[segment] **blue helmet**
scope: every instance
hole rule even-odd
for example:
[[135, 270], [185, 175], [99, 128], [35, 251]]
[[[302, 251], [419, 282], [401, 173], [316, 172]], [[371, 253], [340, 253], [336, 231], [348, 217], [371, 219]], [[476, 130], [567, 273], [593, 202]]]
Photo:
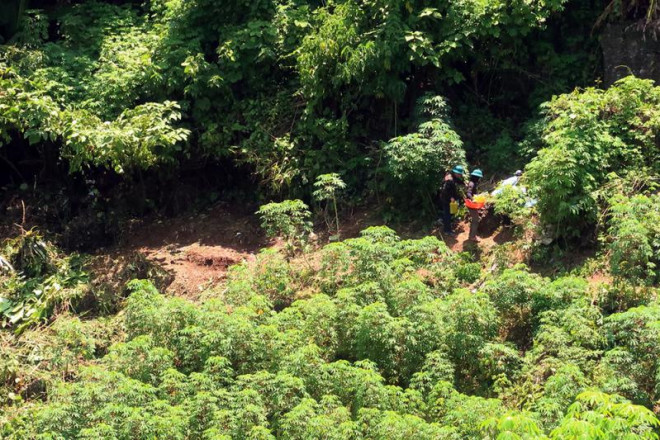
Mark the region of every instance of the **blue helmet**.
[[464, 173], [464, 167], [460, 165], [456, 165], [452, 170], [452, 173], [463, 175]]
[[482, 178], [483, 178], [483, 173], [480, 169], [476, 169], [472, 171], [470, 175], [475, 177]]

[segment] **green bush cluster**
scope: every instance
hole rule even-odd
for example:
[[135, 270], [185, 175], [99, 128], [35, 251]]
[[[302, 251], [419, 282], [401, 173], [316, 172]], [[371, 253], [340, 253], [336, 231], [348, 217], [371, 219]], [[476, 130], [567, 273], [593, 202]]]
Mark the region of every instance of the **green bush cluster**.
[[439, 188], [445, 172], [456, 165], [465, 163], [465, 153], [460, 137], [455, 131], [449, 119], [446, 102], [442, 97], [425, 96], [419, 103], [421, 117], [427, 119], [420, 124], [417, 131], [409, 134], [391, 139], [383, 145], [384, 165], [383, 170], [390, 181], [387, 189], [388, 193], [405, 200], [408, 205], [421, 202], [432, 202], [432, 198]]
[[543, 106], [544, 118], [541, 122], [541, 139], [543, 147], [527, 167], [525, 175], [533, 193], [538, 199], [538, 210], [544, 223], [551, 228], [554, 236], [575, 237], [593, 230], [601, 211], [608, 205], [599, 199], [599, 192], [605, 184], [616, 178], [632, 174], [643, 176], [657, 176], [660, 171], [657, 159], [659, 152], [656, 141], [660, 128], [660, 87], [655, 87], [652, 81], [628, 76], [606, 90], [590, 88], [555, 97]]
[[262, 228], [270, 238], [281, 237], [285, 240], [288, 250], [292, 254], [300, 247], [306, 243], [309, 235], [312, 231], [311, 214], [308, 207], [303, 201], [297, 199], [295, 200], [286, 200], [280, 203], [272, 202], [262, 206], [256, 213], [261, 219]]
[[516, 225], [524, 227], [529, 225], [534, 212], [533, 206], [529, 206], [530, 199], [525, 190], [519, 186], [510, 185], [502, 187], [500, 192], [492, 198], [494, 209], [494, 213], [508, 218]]
[[[109, 328], [64, 317], [56, 321], [53, 341], [43, 346], [47, 353], [58, 353], [48, 364], [51, 371], [66, 371], [66, 375], [41, 374], [43, 400], [21, 405], [30, 393], [12, 394], [14, 403], [0, 420], [2, 438], [223, 439], [380, 439], [587, 438], [655, 438], [658, 420], [649, 409], [658, 398], [660, 303], [650, 299], [642, 306], [609, 315], [593, 303], [588, 282], [575, 276], [547, 280], [520, 266], [484, 274], [477, 290], [470, 292], [464, 286], [474, 281], [469, 264], [434, 237], [404, 241], [386, 226], [366, 229], [360, 237], [326, 245], [314, 266], [270, 252], [260, 255], [256, 261], [233, 267], [223, 290], [209, 292], [199, 305], [182, 298], [162, 296], [148, 281], [132, 281], [126, 308], [113, 326], [121, 329], [110, 347], [104, 334]], [[0, 357], [7, 384], [18, 374], [13, 351]]]
[[631, 196], [616, 195], [610, 202], [609, 217], [609, 227], [606, 238], [609, 242], [608, 248], [611, 272], [617, 280], [625, 284], [631, 282], [642, 283], [652, 285], [656, 284], [660, 276], [660, 228], [660, 195], [647, 196], [642, 194]]

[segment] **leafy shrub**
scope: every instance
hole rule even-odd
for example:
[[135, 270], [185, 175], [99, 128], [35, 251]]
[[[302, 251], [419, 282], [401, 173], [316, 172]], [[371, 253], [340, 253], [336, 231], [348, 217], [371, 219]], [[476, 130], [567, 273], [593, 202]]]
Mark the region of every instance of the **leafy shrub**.
[[483, 427], [485, 431], [502, 438], [536, 439], [541, 438], [559, 439], [572, 438], [594, 438], [611, 439], [620, 438], [653, 439], [656, 435], [654, 431], [659, 423], [651, 411], [643, 407], [632, 404], [619, 396], [589, 390], [579, 394], [575, 403], [571, 405], [566, 416], [561, 420], [560, 425], [551, 432], [549, 437], [544, 436], [539, 426], [531, 415], [518, 413], [509, 413], [500, 418], [493, 418], [484, 423]]
[[508, 185], [501, 188], [501, 191], [493, 198], [494, 210], [495, 213], [509, 218], [517, 225], [522, 226], [528, 224], [532, 216], [533, 209], [527, 205], [529, 200], [525, 190], [519, 186]]
[[422, 418], [412, 415], [401, 415], [393, 411], [363, 410], [360, 414], [360, 421], [365, 427], [364, 434], [364, 438], [387, 438], [395, 440], [403, 440], [412, 437], [425, 440], [437, 439], [442, 440], [452, 440], [457, 438], [455, 431], [450, 428], [441, 425], [437, 423], [427, 423]]
[[88, 275], [83, 268], [84, 262], [80, 256], [61, 257], [51, 244], [47, 243], [33, 230], [6, 243], [5, 251], [16, 270], [12, 266], [6, 274], [0, 273], [0, 314], [3, 326], [13, 327], [19, 332], [31, 325], [45, 322], [58, 310], [73, 309], [88, 292]]
[[267, 298], [268, 307], [273, 306], [279, 310], [291, 304], [295, 298], [296, 288], [301, 282], [293, 277], [294, 270], [291, 264], [283, 255], [272, 249], [266, 249], [259, 253], [253, 262], [245, 262], [230, 267], [228, 273], [228, 283], [223, 288], [220, 294], [224, 302], [233, 307], [247, 306], [255, 303], [264, 298]]
[[293, 252], [296, 248], [305, 243], [307, 236], [312, 231], [312, 225], [310, 221], [311, 214], [308, 209], [307, 205], [300, 200], [285, 200], [284, 202], [278, 203], [271, 203], [261, 206], [257, 213], [260, 217], [262, 222], [262, 226], [269, 237], [281, 236], [285, 239], [290, 252]]
[[533, 309], [535, 314], [538, 315], [547, 310], [559, 310], [564, 309], [574, 304], [587, 299], [591, 299], [588, 290], [589, 284], [585, 279], [572, 276], [559, 277], [548, 283], [544, 282], [540, 282], [540, 289], [533, 298]]
[[658, 358], [660, 354], [655, 343], [659, 335], [660, 308], [656, 302], [650, 305], [632, 308], [624, 312], [611, 315], [606, 319], [605, 330], [612, 349], [606, 352], [602, 364], [603, 370], [600, 375], [604, 390], [622, 395], [636, 402], [648, 404], [658, 399], [658, 381], [656, 375], [649, 375], [648, 371], [653, 370], [658, 371]]
[[444, 172], [454, 166], [465, 162], [465, 155], [460, 138], [448, 120], [445, 100], [437, 98], [425, 98], [419, 103], [424, 107], [423, 112], [433, 115], [433, 119], [423, 123], [419, 127], [417, 132], [391, 139], [383, 148], [386, 164], [384, 169], [386, 173], [394, 182], [392, 192], [400, 194], [410, 203], [412, 194], [422, 199], [431, 197], [439, 187], [443, 176]]
[[[0, 111], [0, 137], [6, 140], [22, 137], [33, 143], [56, 142], [62, 156], [76, 172], [89, 165], [109, 168], [126, 173], [140, 169], [168, 166], [177, 160], [227, 157], [234, 163], [247, 163], [271, 191], [305, 186], [324, 169], [343, 169], [352, 184], [371, 172], [373, 156], [363, 146], [365, 139], [383, 139], [397, 133], [400, 114], [404, 117], [408, 91], [419, 89], [426, 76], [433, 74], [436, 90], [465, 80], [458, 66], [492, 50], [485, 42], [498, 41], [496, 53], [509, 55], [519, 37], [541, 26], [550, 15], [562, 9], [563, 0], [532, 4], [519, 0], [511, 4], [501, 1], [481, 6], [444, 0], [431, 8], [424, 4], [387, 4], [350, 1], [339, 4], [310, 5], [306, 3], [263, 1], [251, 7], [239, 1], [224, 2], [224, 8], [207, 0], [195, 2], [168, 2], [157, 0], [144, 5], [92, 1], [59, 7], [48, 18], [58, 29], [57, 39], [48, 42], [48, 19], [37, 20], [0, 55], [1, 82]], [[476, 62], [475, 74], [488, 70]], [[425, 71], [420, 77], [410, 74]]]
[[418, 305], [407, 313], [408, 318], [414, 323], [414, 333], [418, 346], [427, 352], [446, 347], [449, 358], [456, 368], [457, 386], [461, 389], [477, 389], [487, 381], [479, 373], [479, 365], [474, 361], [487, 343], [495, 339], [498, 325], [498, 321], [496, 311], [487, 295], [480, 293], [473, 294], [465, 290], [459, 289], [443, 300], [435, 300]]
[[[654, 300], [642, 307], [604, 317], [585, 280], [574, 276], [545, 280], [522, 266], [491, 273], [476, 293], [456, 287], [455, 266], [466, 263], [435, 238], [403, 240], [387, 227], [366, 229], [360, 237], [325, 246], [320, 264], [301, 267], [276, 253], [262, 253], [255, 261], [232, 268], [222, 292], [211, 292], [201, 304], [161, 294], [147, 281], [135, 280], [128, 284], [131, 294], [117, 324], [105, 326], [72, 318], [59, 318], [49, 330], [57, 342], [44, 348], [34, 329], [20, 336], [30, 341], [24, 349], [0, 339], [10, 349], [0, 352], [0, 397], [13, 404], [0, 417], [2, 438], [14, 439], [47, 436], [58, 438], [104, 437], [123, 439], [180, 438], [260, 439], [325, 437], [335, 439], [403, 438], [476, 439], [487, 437], [564, 438], [575, 430], [612, 438], [633, 433], [644, 438], [659, 423], [653, 414], [619, 397], [600, 392], [616, 393], [651, 407], [658, 397], [658, 310]], [[595, 385], [601, 389], [594, 398], [584, 392]], [[442, 283], [433, 274], [450, 273]], [[46, 369], [33, 373], [45, 360]], [[35, 385], [17, 386], [23, 379]], [[299, 286], [309, 290], [301, 296]]]
[[76, 367], [83, 362], [93, 359], [109, 345], [112, 333], [108, 331], [112, 327], [104, 326], [102, 322], [83, 322], [77, 317], [59, 316], [52, 326], [53, 334], [53, 346], [41, 347], [46, 356], [51, 355], [50, 360], [55, 368], [59, 367], [63, 369], [66, 376]]
[[584, 436], [609, 439], [622, 438], [626, 437], [644, 439], [652, 439], [656, 437], [654, 430], [660, 425], [659, 421], [650, 410], [641, 406], [634, 405], [619, 396], [595, 391], [586, 391], [577, 396], [577, 400], [569, 409], [567, 414], [560, 424], [551, 434], [551, 438], [556, 439], [566, 438], [567, 436], [584, 437]]
[[[152, 436], [167, 436], [171, 438], [183, 439], [186, 415], [183, 408], [160, 404], [156, 397], [156, 390], [151, 386], [134, 379], [130, 379], [120, 373], [108, 372], [97, 367], [88, 367], [80, 371], [83, 381], [56, 390], [51, 399], [58, 405], [42, 407], [35, 411], [34, 432], [43, 435], [77, 436], [82, 428], [87, 428], [86, 435], [94, 433], [93, 429], [108, 433], [117, 438], [148, 438]], [[71, 414], [62, 420], [61, 414]]]
[[446, 269], [455, 263], [455, 257], [445, 243], [434, 237], [427, 237], [417, 240], [401, 240], [392, 229], [381, 227], [369, 227], [361, 233], [361, 237], [330, 245], [323, 249], [319, 274], [322, 287], [325, 292], [334, 292], [342, 286], [357, 286], [363, 283], [376, 283], [388, 291], [404, 277], [412, 276], [416, 270], [425, 267], [429, 269], [428, 277], [437, 283], [437, 290], [450, 289], [453, 284], [453, 276]]
[[431, 394], [433, 401], [431, 412], [444, 424], [455, 427], [456, 431], [460, 436], [460, 438], [475, 439], [481, 438], [481, 425], [484, 420], [502, 413], [503, 411], [502, 403], [496, 399], [487, 399], [477, 396], [471, 396], [460, 393], [453, 389], [445, 382], [438, 382]]
[[150, 336], [144, 335], [135, 338], [126, 343], [120, 343], [113, 345], [104, 360], [109, 369], [120, 372], [126, 376], [155, 386], [159, 385], [161, 375], [166, 371], [174, 367], [173, 362], [173, 354], [168, 350], [164, 348], [154, 346], [153, 340]]
[[656, 195], [650, 197], [639, 194], [629, 198], [622, 195], [616, 196], [610, 201], [610, 226], [608, 233], [611, 271], [617, 281], [629, 282], [635, 280], [649, 284], [653, 284], [660, 278], [660, 272], [658, 268], [660, 251], [660, 196]]
[[376, 302], [363, 308], [357, 318], [355, 333], [355, 353], [359, 359], [368, 359], [376, 361], [382, 370], [385, 377], [397, 383], [410, 372], [401, 371], [408, 366], [404, 363], [412, 357], [405, 350], [409, 345], [406, 340], [410, 332], [411, 322], [404, 318], [396, 318], [389, 315], [386, 304]]
[[128, 284], [132, 292], [125, 311], [125, 321], [126, 329], [129, 339], [142, 335], [151, 335], [154, 345], [162, 347], [172, 347], [175, 342], [171, 339], [171, 334], [175, 334], [179, 331], [196, 322], [197, 315], [194, 306], [183, 300], [167, 300], [160, 295], [149, 281], [135, 280]]
[[496, 308], [509, 337], [520, 346], [526, 346], [532, 338], [532, 322], [533, 314], [537, 312], [534, 300], [539, 296], [539, 291], [544, 287], [545, 281], [541, 277], [531, 274], [524, 268], [505, 269], [498, 277], [484, 284], [482, 291], [488, 295]]
[[654, 298], [653, 290], [638, 286], [634, 283], [623, 284], [620, 280], [612, 284], [602, 284], [598, 290], [598, 300], [604, 310], [608, 313], [622, 312], [632, 308], [644, 305], [648, 305]]
[[579, 367], [573, 364], [567, 363], [559, 367], [547, 380], [543, 387], [542, 395], [533, 403], [533, 410], [542, 416], [543, 426], [551, 429], [555, 427], [561, 420], [570, 404], [574, 402], [577, 395], [586, 390], [589, 386], [589, 382], [586, 376]]
[[171, 162], [181, 143], [186, 140], [189, 134], [189, 130], [173, 126], [181, 119], [180, 107], [176, 103], [167, 101], [163, 103], [149, 103], [126, 109], [114, 120], [107, 123], [98, 116], [86, 110], [60, 109], [59, 105], [41, 91], [34, 93], [27, 79], [18, 77], [11, 82], [5, 80], [4, 84], [11, 92], [0, 96], [0, 108], [3, 112], [5, 124], [9, 128], [21, 128], [24, 137], [32, 144], [49, 141], [60, 141], [63, 145], [62, 156], [68, 160], [72, 171], [79, 171], [86, 165], [108, 166], [119, 173], [129, 170], [147, 168], [166, 162]]
[[655, 139], [660, 127], [656, 116], [660, 94], [660, 89], [654, 86], [652, 81], [639, 79], [630, 76], [619, 81], [607, 90], [591, 88], [556, 97], [544, 106], [545, 117], [542, 138], [545, 146], [526, 168], [526, 177], [533, 195], [538, 198], [538, 210], [544, 223], [552, 228], [553, 235], [569, 237], [577, 236], [596, 225], [599, 204], [595, 193], [606, 181], [610, 173], [624, 174], [628, 170], [634, 171], [648, 167], [653, 168], [658, 152]]
[[544, 439], [543, 432], [539, 427], [537, 422], [531, 414], [523, 412], [516, 412], [512, 411], [505, 414], [498, 418], [494, 417], [486, 420], [480, 427], [490, 438], [504, 439], [508, 438], [519, 439]]
[[339, 234], [339, 218], [337, 206], [337, 201], [338, 193], [346, 187], [346, 185], [337, 173], [330, 174], [325, 174], [318, 176], [314, 185], [315, 189], [313, 193], [314, 199], [318, 202], [326, 201], [325, 212], [326, 223], [328, 223], [328, 213], [327, 213], [329, 204], [332, 203], [334, 213], [336, 229], [337, 234]]
[[350, 412], [338, 401], [330, 396], [324, 396], [320, 403], [313, 399], [305, 399], [288, 413], [284, 417], [282, 423], [282, 438], [291, 439], [316, 438], [325, 438], [329, 440], [339, 440], [356, 438], [356, 433], [359, 429], [356, 422], [352, 420]]
[[471, 284], [475, 282], [480, 278], [481, 274], [481, 263], [475, 263], [465, 262], [456, 267], [456, 275], [457, 279], [461, 281], [466, 283]]
[[449, 359], [448, 354], [441, 350], [437, 350], [428, 353], [421, 369], [413, 375], [410, 385], [411, 388], [417, 390], [426, 398], [428, 398], [435, 384], [442, 381], [449, 383], [453, 383], [455, 373], [454, 366]]
[[534, 341], [535, 345], [532, 350], [532, 354], [539, 355], [541, 350], [545, 356], [553, 356], [563, 361], [571, 361], [584, 368], [588, 369], [588, 365], [598, 358], [605, 343], [604, 337], [599, 330], [602, 320], [600, 309], [589, 304], [585, 298], [571, 304], [568, 308], [543, 312], [540, 317], [540, 326]]

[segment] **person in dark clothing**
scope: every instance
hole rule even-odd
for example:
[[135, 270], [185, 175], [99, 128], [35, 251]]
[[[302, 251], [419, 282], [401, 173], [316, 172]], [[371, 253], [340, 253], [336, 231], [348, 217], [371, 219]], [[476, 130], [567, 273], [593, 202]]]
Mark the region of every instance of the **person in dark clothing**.
[[461, 196], [461, 192], [464, 186], [463, 178], [464, 168], [458, 164], [449, 172], [445, 176], [441, 193], [440, 198], [442, 213], [442, 218], [445, 235], [456, 235], [452, 230], [452, 216], [450, 208], [451, 202], [458, 202]]
[[[466, 198], [472, 200], [477, 195], [478, 189], [478, 185], [480, 180], [483, 176], [483, 172], [479, 169], [475, 169], [470, 175], [470, 179], [467, 185], [467, 189]], [[479, 210], [470, 208], [468, 209], [470, 216], [470, 225], [469, 240], [475, 241], [477, 238], [477, 233], [480, 217]]]

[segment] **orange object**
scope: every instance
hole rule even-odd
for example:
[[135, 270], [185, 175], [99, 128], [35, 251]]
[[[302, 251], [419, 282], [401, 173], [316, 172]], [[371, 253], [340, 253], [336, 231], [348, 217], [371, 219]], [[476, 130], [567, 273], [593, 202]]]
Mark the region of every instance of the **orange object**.
[[465, 206], [470, 209], [480, 209], [484, 208], [485, 204], [485, 202], [476, 202], [468, 199], [464, 199]]

